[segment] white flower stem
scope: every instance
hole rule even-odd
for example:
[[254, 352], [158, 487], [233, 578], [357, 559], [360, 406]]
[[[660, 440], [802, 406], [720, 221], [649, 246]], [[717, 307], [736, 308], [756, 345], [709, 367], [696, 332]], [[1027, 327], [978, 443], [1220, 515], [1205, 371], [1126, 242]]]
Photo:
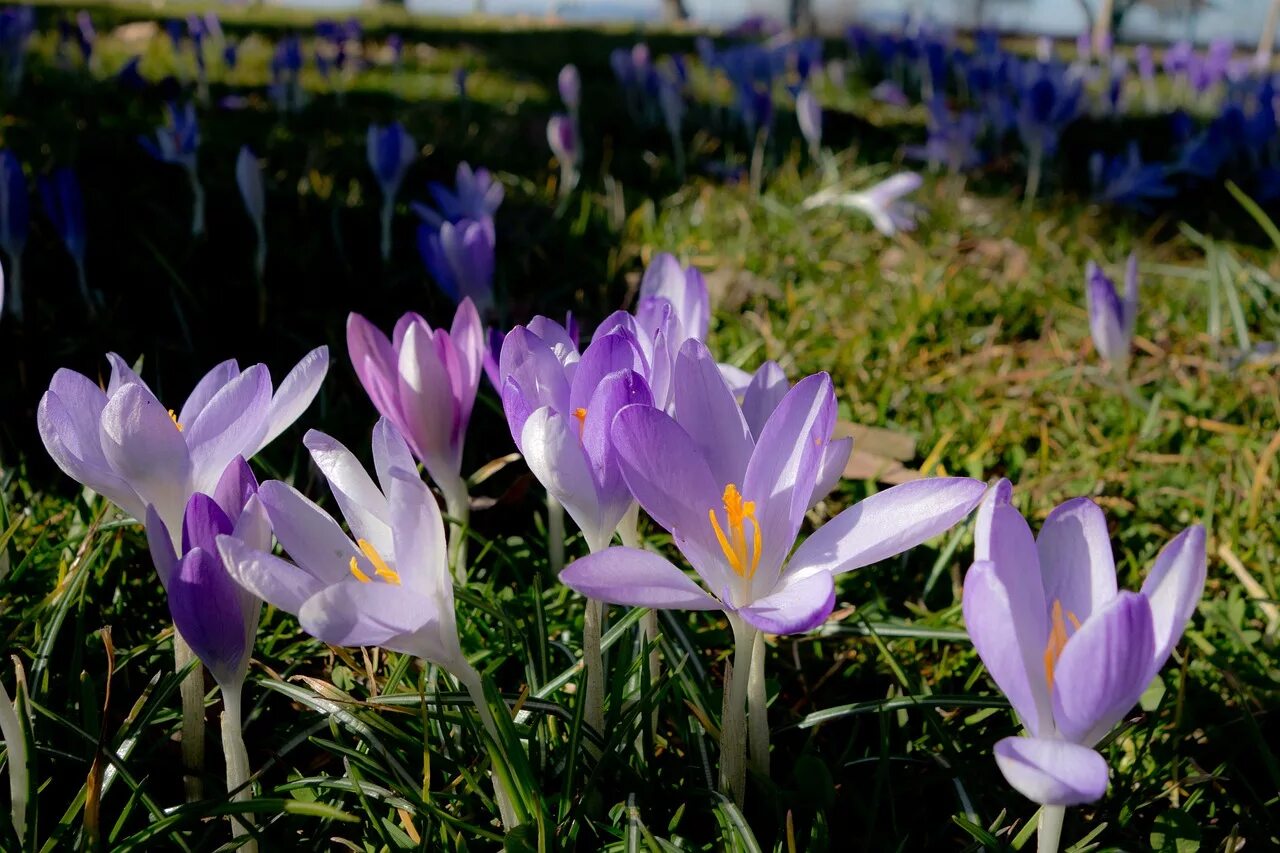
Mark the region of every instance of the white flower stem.
[[[15, 704], [11, 701], [1, 681], [0, 684], [0, 734], [3, 738], [8, 756], [8, 769], [12, 823], [19, 842], [25, 842], [26, 816], [28, 804], [29, 768], [26, 752], [26, 742]], [[20, 684], [16, 692], [21, 693]]]
[[[233, 801], [242, 802], [252, 798], [252, 789], [247, 783], [251, 775], [242, 729], [242, 701], [243, 683], [232, 686], [222, 686], [224, 708], [221, 723], [222, 740], [226, 767], [226, 781], [228, 793], [235, 792], [232, 796]], [[232, 816], [232, 836], [237, 838], [248, 834], [247, 822], [251, 819], [247, 816]], [[248, 840], [238, 849], [246, 853], [257, 853], [256, 841]]]
[[747, 733], [745, 716], [747, 693], [755, 630], [735, 615], [729, 615], [728, 619], [733, 630], [735, 649], [732, 667], [727, 667], [724, 691], [724, 703], [721, 722], [721, 765], [720, 790], [732, 799], [740, 808], [744, 802], [746, 781], [746, 754]]
[[563, 507], [555, 497], [548, 493], [546, 501], [547, 509], [547, 529], [549, 561], [552, 574], [557, 577], [564, 567], [565, 563], [565, 528]]
[[1065, 815], [1065, 806], [1052, 806], [1044, 805], [1040, 809], [1037, 832], [1037, 853], [1058, 853], [1060, 845], [1060, 837]]
[[466, 585], [468, 575], [466, 529], [469, 520], [470, 500], [465, 481], [458, 476], [454, 483], [440, 485], [445, 497], [447, 514], [452, 518], [449, 534], [449, 562], [453, 569], [455, 583], [460, 586]]
[[747, 693], [750, 762], [752, 769], [762, 776], [768, 777], [770, 760], [770, 732], [767, 713], [767, 694], [765, 678], [765, 646], [763, 632], [755, 631], [750, 671], [748, 678]]
[[584, 618], [583, 641], [583, 656], [586, 684], [584, 700], [585, 704], [584, 717], [586, 724], [603, 735], [604, 725], [604, 669], [601, 642], [602, 626], [604, 618], [604, 603], [588, 598]]
[[181, 681], [180, 688], [183, 712], [181, 740], [185, 790], [188, 803], [203, 798], [202, 774], [204, 767], [205, 750], [204, 687], [204, 668], [175, 627], [174, 639], [175, 672], [181, 672], [191, 661], [196, 663]]

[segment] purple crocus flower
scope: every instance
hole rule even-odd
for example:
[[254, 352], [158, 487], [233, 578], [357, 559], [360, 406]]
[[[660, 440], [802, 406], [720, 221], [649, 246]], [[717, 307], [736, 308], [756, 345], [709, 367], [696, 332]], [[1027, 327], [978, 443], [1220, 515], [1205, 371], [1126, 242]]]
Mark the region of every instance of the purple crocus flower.
[[560, 165], [561, 174], [560, 183], [560, 192], [562, 196], [567, 195], [577, 183], [578, 178], [577, 167], [581, 154], [573, 122], [570, 116], [558, 112], [550, 118], [547, 125], [547, 138], [549, 146]]
[[657, 323], [646, 322], [645, 318], [661, 306], [654, 300], [661, 300], [670, 306], [675, 325], [671, 334], [671, 345], [676, 353], [687, 339], [706, 340], [710, 321], [710, 304], [708, 287], [702, 273], [695, 266], [683, 267], [673, 254], [663, 252], [653, 257], [641, 278], [636, 316], [643, 327], [657, 329]]
[[862, 191], [842, 193], [834, 189], [823, 190], [807, 199], [802, 205], [802, 209], [813, 209], [821, 206], [832, 205], [855, 209], [865, 213], [871, 220], [874, 227], [886, 236], [892, 236], [899, 231], [909, 231], [914, 229], [919, 211], [917, 206], [902, 199], [922, 186], [922, 176], [913, 172], [904, 172], [890, 177]]
[[[406, 313], [397, 323], [391, 340], [361, 315], [349, 314], [347, 329], [348, 350], [354, 369], [376, 410], [396, 428], [445, 495], [449, 513], [459, 522], [454, 541], [460, 543], [461, 525], [467, 521], [469, 502], [466, 485], [461, 475], [462, 455], [469, 419], [475, 402], [486, 344], [479, 315], [472, 301], [465, 298], [457, 309], [450, 330], [434, 329], [418, 314]], [[456, 566], [459, 577], [464, 577], [465, 567]]]
[[479, 312], [488, 315], [494, 310], [493, 280], [495, 265], [496, 235], [493, 220], [487, 217], [477, 221], [465, 218], [454, 222], [442, 222], [437, 229], [425, 223], [418, 227], [418, 248], [424, 263], [441, 290], [455, 303], [471, 300]]
[[317, 394], [328, 367], [328, 350], [323, 345], [303, 358], [274, 393], [267, 366], [259, 363], [241, 372], [234, 359], [219, 364], [199, 381], [179, 411], [167, 409], [119, 355], [108, 354], [112, 372], [105, 392], [86, 376], [64, 368], [56, 371], [38, 407], [37, 424], [46, 449], [65, 474], [102, 495], [134, 519], [144, 519], [150, 505], [171, 532], [180, 531], [182, 515], [193, 493], [213, 494], [224, 471], [235, 457], [251, 458], [284, 431], [308, 407]]
[[821, 149], [822, 127], [822, 108], [810, 90], [804, 89], [796, 97], [795, 111], [801, 133], [808, 145], [811, 156], [816, 161]]
[[1126, 267], [1123, 298], [1117, 291], [1114, 283], [1092, 260], [1086, 266], [1086, 293], [1091, 335], [1099, 355], [1113, 367], [1123, 370], [1128, 364], [1138, 305], [1138, 278], [1137, 257], [1136, 253], [1130, 255]]
[[381, 210], [381, 251], [384, 262], [390, 260], [391, 246], [391, 220], [394, 209], [395, 198], [409, 166], [417, 156], [417, 144], [398, 121], [385, 126], [370, 124], [367, 135], [367, 159], [381, 190], [383, 203]]
[[11, 149], [2, 149], [0, 153], [0, 250], [4, 251], [8, 261], [8, 266], [5, 277], [7, 285], [9, 306], [12, 313], [20, 321], [23, 315], [21, 280], [22, 257], [29, 231], [30, 211], [27, 182], [20, 162]]
[[92, 311], [95, 301], [88, 287], [85, 271], [86, 232], [83, 196], [75, 172], [66, 167], [59, 167], [47, 176], [42, 176], [39, 181], [39, 189], [46, 213], [75, 264], [79, 289], [85, 303]]
[[[1073, 499], [1052, 510], [1035, 539], [1024, 517], [1010, 504], [1011, 485], [1002, 479], [985, 497], [975, 525], [975, 562], [964, 580], [963, 613], [971, 639], [990, 675], [1009, 700], [1029, 736], [1004, 738], [995, 745], [996, 762], [1008, 782], [1024, 796], [1053, 810], [1041, 818], [1042, 849], [1056, 850], [1063, 806], [1093, 802], [1104, 795], [1108, 781], [1107, 762], [1093, 747], [1128, 713], [1166, 661], [1185, 628], [1202, 593], [1206, 576], [1205, 531], [1199, 524], [1186, 529], [1161, 550], [1140, 592], [1118, 591], [1106, 520], [1100, 508], [1087, 498]], [[1052, 846], [1044, 846], [1046, 824], [1054, 834]]]
[[572, 64], [566, 64], [558, 74], [557, 83], [560, 97], [565, 107], [569, 112], [571, 116], [577, 116], [580, 107], [581, 97], [581, 79], [577, 67]]
[[504, 200], [505, 190], [502, 184], [493, 177], [488, 169], [482, 167], [474, 169], [466, 162], [462, 162], [457, 166], [453, 190], [440, 182], [432, 181], [427, 186], [438, 210], [419, 202], [411, 202], [411, 207], [425, 223], [437, 229], [446, 221], [456, 223], [465, 219], [480, 221], [493, 218]]
[[1137, 143], [1132, 141], [1126, 154], [1109, 157], [1098, 151], [1090, 158], [1090, 175], [1094, 190], [1094, 197], [1100, 201], [1128, 207], [1141, 212], [1150, 212], [1153, 208], [1153, 203], [1177, 196], [1177, 189], [1167, 182], [1171, 172], [1168, 166], [1158, 163], [1144, 163]]
[[204, 232], [204, 192], [198, 176], [197, 158], [200, 139], [199, 128], [194, 105], [190, 103], [181, 108], [171, 103], [165, 105], [165, 123], [155, 129], [154, 141], [151, 137], [140, 137], [139, 141], [147, 152], [159, 161], [181, 167], [186, 173], [191, 186], [193, 199], [192, 236], [201, 236]]

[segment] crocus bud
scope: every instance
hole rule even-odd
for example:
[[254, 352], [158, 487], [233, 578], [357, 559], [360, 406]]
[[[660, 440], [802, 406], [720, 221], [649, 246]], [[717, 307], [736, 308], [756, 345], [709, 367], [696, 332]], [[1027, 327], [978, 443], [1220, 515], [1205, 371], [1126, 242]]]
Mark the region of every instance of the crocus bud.
[[558, 86], [560, 97], [566, 108], [572, 113], [577, 114], [580, 105], [581, 83], [579, 71], [574, 64], [567, 64], [560, 71], [558, 77]]
[[821, 147], [822, 127], [822, 108], [810, 90], [804, 89], [796, 97], [795, 109], [800, 130], [809, 147], [811, 153], [816, 156]]
[[1113, 366], [1124, 367], [1128, 362], [1136, 317], [1138, 289], [1136, 254], [1131, 254], [1126, 269], [1123, 299], [1118, 292], [1112, 280], [1094, 263], [1090, 262], [1086, 269], [1086, 292], [1091, 335], [1099, 355]]

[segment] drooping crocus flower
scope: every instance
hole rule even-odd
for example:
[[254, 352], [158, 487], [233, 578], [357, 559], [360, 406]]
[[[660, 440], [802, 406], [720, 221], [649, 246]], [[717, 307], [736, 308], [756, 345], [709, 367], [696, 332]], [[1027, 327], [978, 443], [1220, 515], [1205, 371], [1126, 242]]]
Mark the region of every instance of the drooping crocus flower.
[[[258, 482], [243, 457], [237, 457], [225, 470], [211, 495], [196, 492], [187, 503], [182, 519], [181, 556], [174, 550], [174, 539], [153, 506], [147, 509], [147, 536], [155, 568], [166, 591], [175, 629], [213, 676], [221, 689], [224, 706], [222, 728], [227, 788], [236, 800], [248, 800], [252, 793], [247, 783], [251, 774], [243, 738], [241, 704], [243, 688], [259, 622], [262, 601], [233, 581], [218, 550], [218, 536], [232, 536], [247, 548], [270, 552], [272, 530], [257, 498]], [[233, 832], [236, 837], [248, 832], [238, 818], [233, 823]]]
[[478, 220], [462, 219], [456, 222], [443, 222], [435, 228], [425, 223], [418, 227], [418, 248], [424, 263], [439, 287], [457, 305], [469, 299], [480, 313], [487, 315], [494, 310], [493, 278], [495, 266], [496, 234], [492, 218]]
[[86, 231], [83, 196], [75, 174], [70, 168], [60, 167], [47, 176], [42, 176], [39, 181], [39, 188], [46, 213], [75, 264], [78, 285], [82, 298], [89, 309], [93, 311], [95, 300], [88, 286], [85, 271]]
[[909, 231], [914, 229], [918, 212], [917, 206], [902, 199], [922, 186], [922, 179], [919, 174], [912, 172], [903, 172], [886, 179], [864, 190], [855, 192], [840, 192], [835, 188], [823, 190], [806, 199], [801, 208], [810, 210], [827, 204], [859, 210], [867, 215], [876, 229], [886, 236], [892, 236], [899, 231]]
[[[134, 519], [146, 519], [149, 506], [173, 537], [176, 550], [184, 511], [193, 493], [213, 494], [224, 471], [235, 457], [251, 458], [296, 420], [316, 396], [328, 368], [328, 350], [322, 346], [305, 356], [274, 393], [267, 366], [258, 363], [242, 373], [234, 359], [218, 364], [196, 385], [179, 412], [166, 408], [118, 354], [108, 354], [112, 372], [105, 392], [86, 376], [64, 368], [55, 373], [37, 409], [37, 426], [47, 451], [64, 473], [103, 496]], [[203, 673], [198, 666], [182, 682], [184, 761], [190, 778], [197, 780], [203, 763]], [[174, 644], [176, 669], [181, 672], [190, 660], [191, 651], [178, 632]], [[198, 796], [198, 782], [194, 781], [188, 794]]]
[[396, 428], [444, 494], [449, 515], [455, 519], [451, 541], [456, 577], [464, 583], [466, 575], [463, 529], [469, 516], [469, 495], [461, 471], [463, 450], [469, 419], [475, 402], [485, 349], [485, 339], [479, 315], [471, 299], [462, 299], [449, 330], [432, 328], [421, 316], [410, 312], [399, 319], [391, 340], [361, 315], [352, 313], [347, 321], [347, 342], [352, 365], [376, 410]]
[[[605, 550], [635, 501], [622, 478], [609, 430], [616, 412], [628, 405], [653, 406], [653, 396], [643, 374], [646, 366], [639, 344], [630, 330], [622, 325], [597, 334], [580, 358], [564, 328], [541, 316], [529, 328], [517, 326], [505, 338], [500, 361], [503, 406], [511, 433], [533, 474], [579, 526], [592, 554]], [[603, 726], [604, 671], [600, 643], [604, 608], [599, 598], [589, 594], [584, 624], [583, 651], [586, 680], [584, 719], [599, 732]]]
[[567, 115], [558, 112], [550, 118], [547, 125], [547, 138], [549, 146], [560, 165], [560, 179], [559, 192], [564, 198], [576, 185], [578, 178], [578, 164], [581, 153], [572, 119]]
[[822, 128], [822, 108], [810, 90], [806, 88], [796, 96], [795, 111], [801, 133], [808, 146], [811, 159], [817, 161], [821, 150]]
[[198, 176], [197, 161], [200, 134], [194, 105], [190, 103], [181, 108], [171, 103], [165, 105], [165, 123], [155, 129], [155, 138], [141, 137], [139, 141], [148, 152], [159, 161], [181, 167], [185, 172], [190, 183], [193, 199], [192, 236], [201, 236], [204, 232], [204, 192]]
[[398, 121], [385, 126], [370, 124], [367, 135], [367, 158], [382, 193], [381, 221], [381, 253], [384, 261], [390, 260], [391, 244], [391, 221], [394, 210], [395, 198], [409, 166], [417, 156], [417, 144]]
[[349, 536], [334, 518], [286, 483], [268, 480], [258, 491], [276, 537], [291, 560], [280, 559], [233, 536], [218, 536], [219, 551], [231, 576], [245, 589], [270, 604], [296, 616], [303, 630], [324, 642], [340, 646], [377, 646], [426, 659], [452, 673], [469, 693], [489, 735], [501, 742], [479, 675], [466, 658], [459, 641], [443, 523], [434, 496], [418, 476], [408, 446], [385, 418], [374, 428], [373, 457], [377, 483], [345, 446], [323, 433], [311, 430], [303, 440], [327, 481], [350, 531]]
[[1118, 590], [1105, 517], [1095, 503], [1083, 497], [1059, 505], [1046, 519], [1037, 538], [1010, 501], [1011, 485], [1003, 480], [985, 497], [975, 525], [975, 562], [964, 580], [963, 610], [969, 634], [990, 675], [1010, 701], [1028, 736], [1004, 738], [995, 745], [996, 762], [1008, 782], [1020, 793], [1043, 806], [1040, 850], [1056, 851], [1064, 806], [1093, 802], [1105, 794], [1109, 776], [1106, 760], [1092, 748], [1128, 713], [1166, 661], [1195, 609], [1206, 579], [1205, 531], [1199, 524], [1186, 529], [1162, 548], [1139, 593]]
[[237, 159], [235, 172], [236, 180], [246, 211], [254, 225], [257, 242], [254, 267], [260, 288], [263, 287], [267, 249], [265, 226], [265, 197], [261, 164], [248, 145], [241, 147]]
[[505, 193], [503, 185], [492, 176], [488, 169], [482, 167], [473, 170], [467, 162], [461, 162], [456, 169], [454, 188], [450, 189], [442, 183], [433, 181], [427, 186], [438, 210], [420, 202], [411, 202], [411, 207], [426, 224], [438, 229], [443, 222], [459, 222], [465, 219], [476, 221], [492, 220], [503, 201]]
[[22, 258], [29, 230], [30, 213], [27, 182], [20, 162], [12, 150], [6, 149], [0, 151], [0, 248], [5, 254], [9, 263], [5, 276], [8, 301], [11, 312], [20, 322], [23, 315], [21, 280]]
[[1137, 257], [1135, 253], [1130, 255], [1126, 266], [1123, 297], [1117, 292], [1114, 282], [1091, 260], [1086, 267], [1086, 293], [1091, 335], [1099, 355], [1114, 368], [1124, 370], [1128, 363], [1136, 319], [1138, 294]]
[[[821, 373], [804, 378], [781, 399], [754, 441], [743, 413], [709, 355], [698, 343], [685, 343], [675, 375], [677, 419], [650, 406], [628, 406], [615, 415], [611, 435], [624, 480], [641, 507], [667, 531], [706, 587], [694, 582], [679, 567], [653, 552], [630, 548], [609, 548], [574, 562], [560, 574], [563, 582], [588, 597], [619, 604], [666, 609], [720, 610], [726, 614], [735, 635], [735, 676], [726, 687], [728, 716], [723, 725], [721, 785], [741, 799], [744, 776], [742, 726], [755, 633], [800, 633], [821, 624], [834, 608], [834, 575], [886, 559], [942, 532], [961, 520], [981, 498], [983, 483], [963, 478], [923, 480], [892, 488], [851, 507], [822, 526], [792, 553], [792, 548], [816, 488], [835, 421], [835, 397], [829, 377]], [[767, 756], [767, 729], [761, 709], [752, 724], [753, 754]]]

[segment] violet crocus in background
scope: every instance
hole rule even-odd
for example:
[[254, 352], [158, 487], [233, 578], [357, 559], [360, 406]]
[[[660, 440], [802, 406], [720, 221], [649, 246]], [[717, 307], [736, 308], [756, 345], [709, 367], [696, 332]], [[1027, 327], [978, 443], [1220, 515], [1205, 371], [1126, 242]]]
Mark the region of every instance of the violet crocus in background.
[[[417, 474], [409, 446], [385, 417], [374, 428], [372, 452], [376, 482], [348, 449], [333, 438], [312, 429], [303, 440], [328, 483], [351, 535], [331, 516], [284, 481], [267, 481], [258, 492], [276, 537], [291, 560], [280, 559], [233, 536], [218, 536], [219, 551], [229, 573], [242, 588], [278, 608], [296, 616], [304, 632], [335, 646], [376, 646], [422, 658], [449, 671], [468, 692], [489, 736], [500, 746], [502, 742], [479, 675], [463, 653], [459, 640], [443, 522], [435, 498]], [[516, 822], [504, 804], [503, 819], [508, 828]]]
[[474, 169], [465, 161], [457, 165], [453, 190], [441, 182], [433, 181], [426, 187], [437, 207], [415, 201], [410, 203], [412, 209], [426, 224], [437, 229], [445, 222], [457, 223], [465, 219], [480, 221], [494, 218], [504, 199], [506, 188], [484, 167]]
[[496, 233], [492, 218], [479, 220], [461, 219], [456, 222], [443, 222], [436, 228], [424, 223], [418, 227], [418, 247], [425, 266], [442, 291], [457, 305], [469, 299], [478, 311], [487, 316], [493, 312], [495, 305], [493, 282], [495, 267]]
[[204, 191], [198, 176], [197, 160], [200, 135], [194, 104], [188, 103], [179, 109], [174, 103], [165, 104], [165, 123], [155, 129], [154, 138], [141, 137], [139, 141], [151, 156], [162, 162], [181, 167], [186, 174], [191, 188], [193, 203], [191, 226], [192, 237], [202, 236], [205, 229], [205, 216]]
[[367, 159], [381, 190], [382, 202], [380, 213], [381, 239], [381, 255], [384, 262], [389, 261], [391, 253], [391, 225], [396, 196], [409, 166], [417, 156], [418, 145], [398, 121], [385, 126], [371, 123], [367, 133]]
[[576, 120], [579, 112], [581, 95], [581, 80], [579, 72], [576, 66], [572, 64], [566, 64], [558, 74], [557, 83], [559, 95], [567, 111]]
[[23, 317], [22, 284], [22, 258], [29, 231], [30, 209], [27, 183], [21, 163], [11, 149], [4, 149], [0, 154], [0, 247], [9, 262], [5, 272], [6, 294], [11, 313], [20, 322]]
[[453, 520], [450, 535], [450, 554], [457, 583], [464, 584], [467, 576], [465, 534], [470, 508], [468, 489], [461, 472], [463, 449], [470, 417], [475, 402], [485, 351], [485, 337], [479, 314], [470, 299], [462, 299], [449, 330], [432, 328], [421, 316], [408, 312], [398, 321], [391, 340], [360, 314], [350, 313], [347, 324], [348, 352], [356, 373], [376, 410], [396, 428], [444, 495], [448, 512]]
[[[227, 789], [237, 801], [248, 800], [253, 794], [248, 784], [251, 773], [242, 730], [242, 701], [243, 687], [259, 624], [261, 600], [235, 583], [228, 573], [218, 549], [217, 537], [232, 536], [247, 548], [270, 552], [272, 539], [270, 524], [257, 498], [258, 482], [242, 456], [228, 464], [211, 495], [197, 492], [189, 499], [182, 518], [181, 555], [174, 548], [174, 539], [153, 507], [148, 507], [146, 530], [153, 563], [166, 593], [174, 627], [219, 685], [223, 698], [222, 733]], [[248, 833], [242, 819], [233, 819], [233, 835], [237, 837]], [[240, 849], [256, 852], [256, 842], [248, 841]]]
[[259, 296], [258, 325], [265, 325], [267, 301], [265, 283], [265, 265], [267, 253], [267, 242], [265, 228], [265, 195], [261, 165], [251, 149], [247, 146], [242, 146], [237, 157], [235, 172], [236, 180], [247, 213], [254, 226], [257, 244], [254, 259], [254, 268], [258, 286]]
[[45, 211], [75, 265], [78, 288], [85, 305], [91, 312], [95, 310], [97, 301], [88, 286], [85, 269], [86, 229], [83, 197], [76, 174], [68, 167], [59, 167], [49, 175], [40, 177], [39, 187]]
[[644, 315], [654, 300], [664, 300], [671, 306], [676, 324], [672, 344], [676, 353], [687, 339], [706, 341], [710, 320], [710, 301], [708, 288], [704, 277], [695, 266], [683, 267], [674, 255], [663, 252], [654, 256], [646, 268], [640, 282], [637, 317]]
[[[653, 396], [645, 377], [646, 363], [639, 343], [625, 326], [597, 334], [580, 358], [567, 330], [545, 317], [537, 317], [528, 327], [516, 326], [504, 339], [500, 360], [503, 407], [513, 439], [532, 472], [559, 506], [564, 508], [579, 526], [591, 554], [607, 548], [635, 503], [621, 475], [609, 431], [615, 413], [628, 404], [653, 406]], [[584, 621], [583, 654], [586, 674], [585, 721], [597, 731], [603, 731], [604, 670], [600, 644], [603, 621], [603, 604], [589, 594]], [[634, 543], [635, 520], [624, 535]], [[563, 562], [563, 552], [552, 558], [552, 566]]]
[[303, 62], [301, 42], [295, 34], [282, 39], [276, 44], [270, 64], [271, 82], [268, 88], [269, 96], [278, 111], [286, 113], [301, 109], [305, 97], [305, 93], [301, 84], [301, 73]]
[[750, 722], [753, 763], [767, 768], [768, 732], [766, 710], [759, 704], [747, 715], [748, 684], [758, 633], [802, 633], [823, 622], [835, 606], [834, 575], [888, 558], [951, 528], [976, 505], [985, 487], [980, 482], [963, 478], [930, 479], [898, 486], [852, 506], [827, 522], [791, 553], [816, 485], [836, 417], [835, 395], [827, 374], [809, 375], [790, 390], [771, 413], [755, 442], [741, 409], [710, 356], [697, 342], [684, 345], [675, 376], [677, 419], [650, 406], [628, 406], [615, 415], [611, 435], [624, 481], [642, 508], [666, 531], [706, 586], [695, 583], [680, 568], [655, 553], [634, 548], [609, 548], [574, 562], [560, 574], [564, 582], [587, 597], [630, 606], [723, 611], [732, 627], [735, 643], [734, 666], [726, 684], [725, 716], [722, 722], [721, 787], [740, 803], [744, 794], [746, 731]]
[[876, 229], [886, 236], [892, 236], [901, 231], [914, 230], [919, 209], [915, 204], [905, 201], [904, 197], [916, 191], [923, 183], [921, 176], [913, 172], [903, 172], [886, 179], [864, 190], [853, 192], [842, 192], [837, 188], [824, 189], [805, 200], [801, 209], [812, 209], [823, 206], [836, 206], [857, 210], [867, 215]]
[[[193, 493], [213, 494], [224, 471], [237, 455], [249, 460], [301, 416], [317, 394], [328, 368], [328, 350], [322, 346], [305, 356], [274, 392], [267, 367], [259, 363], [242, 372], [233, 359], [217, 365], [199, 381], [179, 411], [165, 408], [139, 376], [116, 353], [107, 355], [112, 369], [106, 391], [84, 375], [64, 368], [54, 374], [37, 410], [37, 426], [46, 449], [62, 472], [106, 498], [123, 512], [139, 521], [147, 518], [149, 506], [173, 537], [175, 550], [181, 547], [182, 516]], [[199, 797], [199, 772], [203, 764], [203, 673], [197, 665], [182, 683], [184, 717], [182, 745], [190, 799]], [[176, 671], [181, 672], [191, 659], [191, 651], [178, 632], [174, 641]]]
[[1057, 853], [1065, 806], [1094, 802], [1105, 794], [1108, 782], [1108, 763], [1093, 747], [1127, 714], [1161, 669], [1183, 632], [1203, 592], [1206, 576], [1205, 530], [1197, 524], [1185, 529], [1161, 550], [1139, 592], [1118, 591], [1115, 566], [1103, 511], [1087, 498], [1076, 498], [1053, 509], [1035, 539], [1026, 521], [1011, 504], [1011, 485], [1003, 479], [985, 497], [975, 525], [975, 562], [964, 580], [963, 615], [972, 641], [993, 680], [1009, 700], [1028, 736], [1004, 738], [994, 746], [996, 761], [1007, 781], [1021, 794], [1042, 805], [1039, 822], [1039, 853]]
[[1138, 307], [1138, 278], [1137, 255], [1133, 252], [1126, 263], [1123, 296], [1118, 293], [1114, 282], [1091, 260], [1086, 267], [1086, 297], [1091, 335], [1097, 352], [1113, 369], [1123, 373], [1128, 366]]
[[822, 137], [822, 110], [821, 106], [811, 91], [805, 88], [798, 93], [795, 100], [795, 112], [800, 131], [808, 146], [810, 157], [814, 162], [818, 162], [820, 158]]
[[578, 164], [581, 153], [573, 121], [567, 114], [557, 113], [550, 118], [547, 125], [547, 141], [560, 166], [559, 193], [562, 199], [561, 206], [563, 208], [565, 200], [578, 182]]

